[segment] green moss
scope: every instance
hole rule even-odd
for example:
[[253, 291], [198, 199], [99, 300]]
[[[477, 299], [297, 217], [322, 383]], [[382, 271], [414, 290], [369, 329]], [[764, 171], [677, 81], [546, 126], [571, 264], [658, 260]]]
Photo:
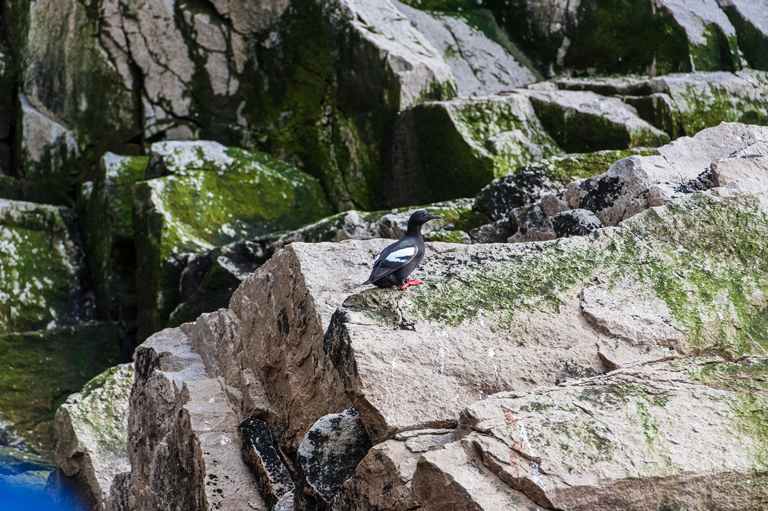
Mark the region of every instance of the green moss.
[[764, 393], [740, 392], [729, 401], [730, 408], [735, 417], [735, 421], [740, 433], [752, 442], [745, 442], [745, 454], [758, 463], [762, 473], [768, 468], [768, 396]]
[[464, 231], [456, 230], [440, 229], [442, 230], [433, 231], [424, 235], [425, 241], [437, 241], [451, 243], [469, 244], [471, 240], [468, 234]]
[[0, 335], [0, 351], [3, 363], [0, 369], [0, 418], [14, 425], [14, 434], [24, 438], [26, 446], [38, 453], [50, 455], [52, 446], [53, 419], [56, 409], [70, 393], [78, 391], [92, 378], [106, 369], [120, 362], [117, 326], [110, 324], [93, 324], [85, 326], [38, 332], [15, 333]]
[[720, 8], [727, 14], [729, 20], [736, 30], [738, 46], [747, 62], [750, 68], [768, 71], [768, 37], [749, 20], [745, 19], [738, 11], [735, 5], [727, 5]]
[[102, 159], [100, 165], [100, 172], [96, 177], [84, 208], [83, 221], [86, 232], [86, 253], [93, 281], [99, 318], [103, 320], [118, 320], [120, 316], [120, 308], [125, 296], [135, 293], [135, 250], [132, 212], [133, 204], [133, 184], [143, 180], [148, 161], [148, 157], [120, 157], [108, 152]]
[[298, 169], [261, 153], [229, 148], [225, 153], [234, 160], [225, 168], [217, 171], [205, 170], [179, 169], [175, 174], [138, 183], [134, 189], [134, 224], [136, 232], [137, 264], [137, 292], [139, 312], [139, 339], [144, 338], [165, 326], [170, 314], [179, 304], [179, 280], [182, 269], [180, 253], [206, 251], [241, 239], [251, 239], [277, 232], [296, 229], [332, 213], [318, 182]]
[[588, 153], [575, 153], [560, 157], [554, 157], [535, 165], [542, 165], [546, 170], [547, 177], [566, 186], [572, 180], [592, 177], [606, 172], [613, 163], [621, 159], [631, 156], [646, 156], [652, 154], [653, 150], [648, 148], [630, 148], [632, 149], [607, 150]]
[[687, 368], [685, 372], [687, 377], [696, 382], [711, 387], [724, 390], [754, 393], [759, 392], [768, 392], [768, 358], [751, 357], [743, 360], [732, 362], [726, 362], [721, 359]]
[[768, 263], [763, 256], [768, 247], [768, 225], [763, 196], [738, 194], [723, 198], [710, 193], [696, 194], [686, 201], [662, 210], [650, 210], [625, 222], [623, 229], [601, 231], [586, 237], [513, 247], [500, 247], [490, 258], [494, 264], [484, 264], [483, 256], [476, 257], [472, 264], [453, 267], [445, 277], [431, 279], [427, 285], [411, 290], [409, 297], [413, 304], [405, 310], [410, 316], [456, 325], [481, 315], [494, 328], [507, 329], [523, 309], [556, 313], [563, 304], [572, 300], [583, 286], [584, 280], [599, 272], [604, 283], [609, 286], [633, 282], [653, 292], [667, 304], [677, 328], [685, 333], [688, 344], [684, 351], [717, 353], [734, 358], [768, 351], [768, 332], [764, 296], [768, 295]]
[[75, 321], [78, 317], [78, 285], [82, 270], [82, 256], [71, 229], [74, 219], [72, 212], [67, 209], [21, 202], [0, 205], [0, 251], [3, 255], [0, 259], [0, 333], [42, 329], [52, 322], [60, 324]]
[[730, 71], [736, 71], [740, 68], [737, 41], [735, 37], [727, 37], [717, 25], [707, 25], [704, 30], [704, 34], [705, 44], [700, 46], [690, 45], [691, 60], [696, 71], [717, 71], [721, 70]]

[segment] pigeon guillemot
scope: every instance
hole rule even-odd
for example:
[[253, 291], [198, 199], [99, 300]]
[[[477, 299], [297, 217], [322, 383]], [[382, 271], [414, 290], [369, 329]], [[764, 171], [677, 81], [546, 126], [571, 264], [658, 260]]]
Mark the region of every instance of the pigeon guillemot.
[[412, 285], [423, 284], [418, 280], [407, 280], [408, 275], [419, 265], [425, 254], [424, 242], [421, 231], [422, 225], [428, 221], [441, 217], [433, 215], [422, 209], [413, 213], [409, 219], [406, 236], [397, 242], [390, 245], [379, 254], [374, 261], [374, 266], [370, 276], [363, 284], [373, 284], [381, 288], [397, 285], [403, 290]]

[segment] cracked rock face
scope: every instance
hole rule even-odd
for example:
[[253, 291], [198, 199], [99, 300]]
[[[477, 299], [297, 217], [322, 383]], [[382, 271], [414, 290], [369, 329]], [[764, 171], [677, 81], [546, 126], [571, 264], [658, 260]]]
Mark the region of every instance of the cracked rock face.
[[464, 409], [459, 426], [466, 434], [462, 441], [479, 451], [484, 467], [546, 509], [639, 509], [672, 507], [735, 509], [750, 508], [766, 496], [763, 472], [756, 468], [765, 465], [763, 431], [753, 427], [768, 396], [761, 380], [767, 361], [764, 357], [749, 357], [738, 362], [726, 362], [717, 357], [654, 363], [623, 369], [576, 384], [509, 396], [503, 393]]

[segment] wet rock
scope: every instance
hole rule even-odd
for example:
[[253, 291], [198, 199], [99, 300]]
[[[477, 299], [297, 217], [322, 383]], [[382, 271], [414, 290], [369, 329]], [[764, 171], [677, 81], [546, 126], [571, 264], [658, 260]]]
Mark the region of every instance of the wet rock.
[[[134, 228], [136, 232], [138, 308], [138, 338], [142, 339], [165, 326], [171, 313], [180, 303], [179, 283], [183, 269], [181, 254], [206, 251], [242, 239], [247, 239], [282, 230], [294, 229], [330, 214], [330, 207], [318, 182], [298, 169], [260, 153], [196, 142], [159, 144], [154, 154], [161, 154], [164, 167], [173, 170], [173, 174], [141, 182], [136, 185], [134, 196]], [[218, 160], [206, 157], [211, 146]], [[232, 286], [231, 281], [212, 285], [226, 288]]]
[[600, 221], [591, 211], [583, 209], [575, 209], [556, 214], [550, 220], [555, 233], [558, 238], [572, 236], [583, 236], [604, 227]]
[[[321, 418], [314, 424], [302, 441], [298, 450], [298, 458], [301, 469], [301, 478], [298, 489], [304, 493], [296, 498], [297, 509], [329, 509], [342, 488], [344, 482], [354, 474], [357, 466], [371, 447], [371, 442], [356, 411], [351, 408], [342, 413], [328, 415]], [[308, 502], [304, 502], [305, 497]]]
[[19, 450], [8, 446], [2, 445], [0, 448], [0, 484], [11, 486], [16, 486], [28, 488], [39, 491], [43, 490], [46, 484], [46, 480], [51, 472], [55, 469], [55, 465], [48, 459], [32, 453]]
[[128, 410], [128, 399], [134, 378], [133, 364], [124, 364], [108, 370], [87, 383], [80, 392], [70, 395], [65, 403], [57, 410], [54, 426], [54, 461], [68, 479], [68, 484], [78, 487], [81, 500], [92, 503], [94, 509], [105, 509], [116, 474], [130, 471], [127, 448]]
[[8, 333], [0, 335], [0, 350], [3, 354], [4, 365], [0, 369], [0, 438], [4, 443], [29, 451], [51, 456], [55, 416], [57, 401], [72, 393], [77, 392], [92, 378], [122, 361], [118, 340], [118, 328], [111, 323], [92, 323], [83, 326], [19, 333]]
[[293, 493], [294, 484], [286, 467], [280, 457], [272, 442], [272, 437], [268, 427], [264, 421], [250, 418], [242, 422], [238, 427], [242, 444], [242, 451], [244, 459], [254, 472], [259, 485], [260, 494], [270, 508], [274, 507], [285, 495]]

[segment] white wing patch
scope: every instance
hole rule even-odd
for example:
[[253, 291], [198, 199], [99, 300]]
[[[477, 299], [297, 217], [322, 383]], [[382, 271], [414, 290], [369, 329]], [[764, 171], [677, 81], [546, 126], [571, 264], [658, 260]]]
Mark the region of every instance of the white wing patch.
[[400, 263], [406, 261], [414, 255], [416, 251], [416, 247], [408, 247], [396, 251], [388, 255], [386, 258], [387, 261]]

